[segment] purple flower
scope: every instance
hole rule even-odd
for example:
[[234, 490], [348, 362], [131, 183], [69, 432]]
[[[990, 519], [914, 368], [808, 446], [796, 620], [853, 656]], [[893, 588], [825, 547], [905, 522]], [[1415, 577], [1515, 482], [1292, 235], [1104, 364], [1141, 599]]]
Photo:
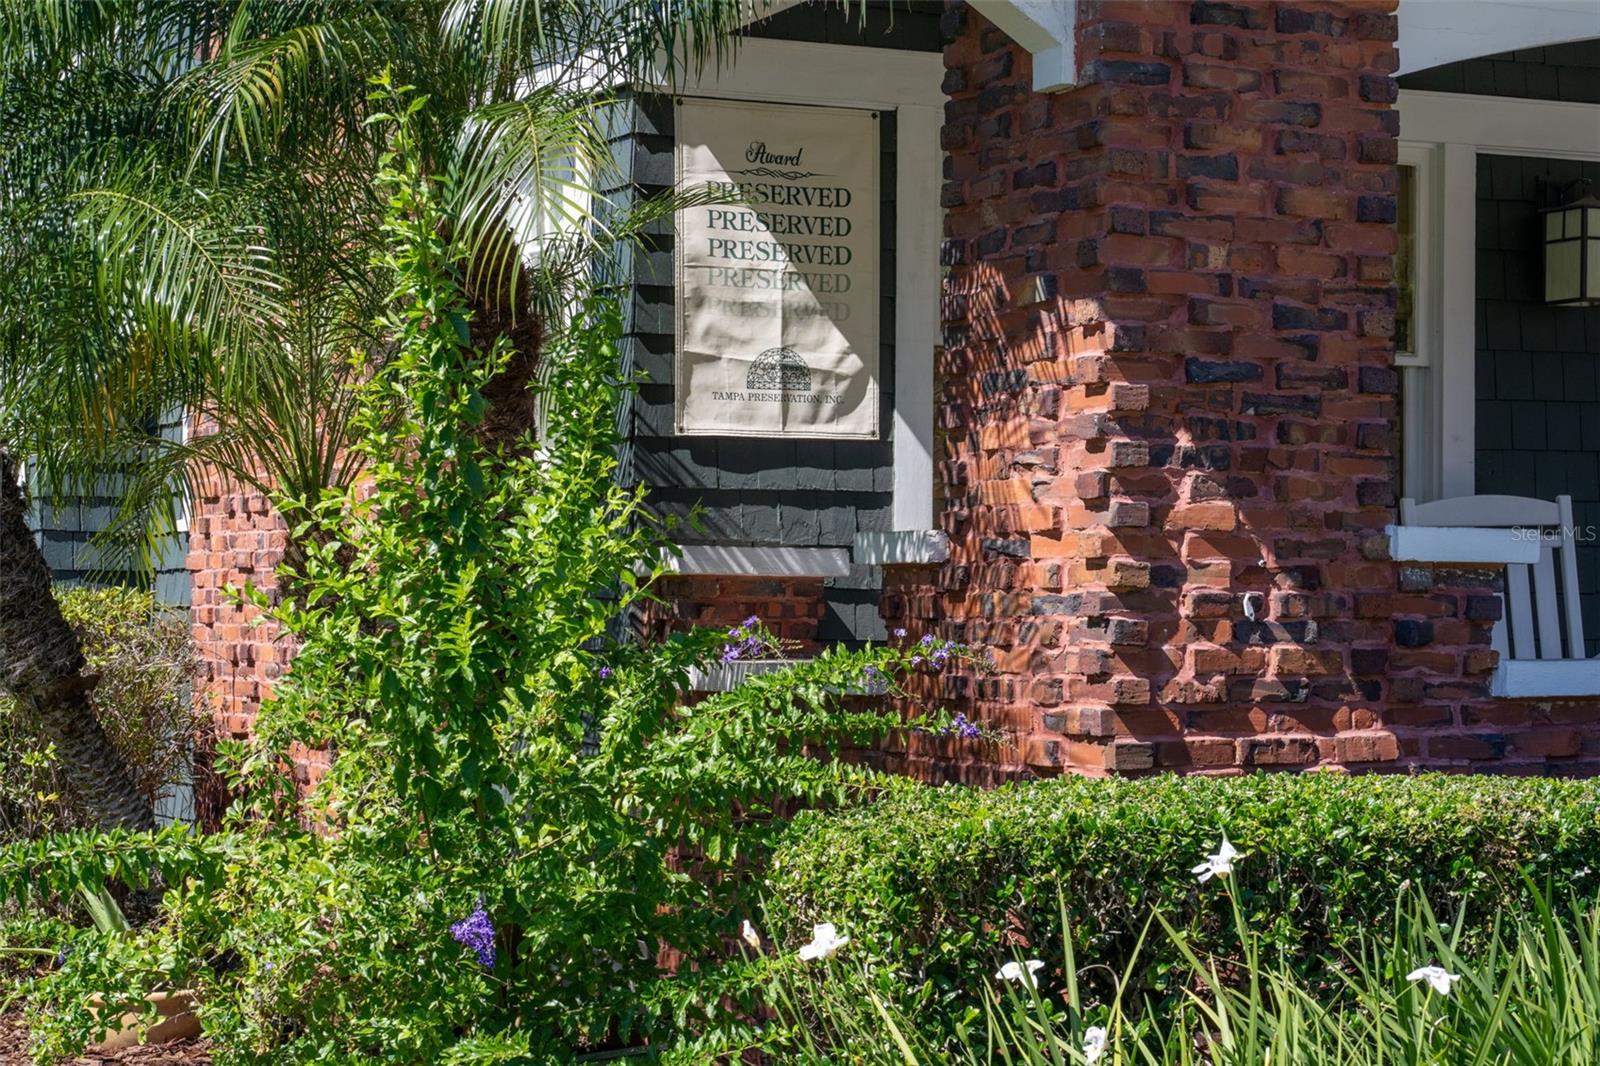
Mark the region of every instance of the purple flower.
[[935, 637], [931, 634], [924, 634], [919, 643], [924, 646], [931, 645], [934, 641]]
[[898, 638], [903, 638], [908, 634], [905, 628], [898, 628], [894, 630], [893, 635]]
[[602, 680], [607, 679], [613, 676], [613, 669], [609, 666], [603, 666], [599, 668], [598, 675]]
[[729, 642], [724, 644], [721, 656], [722, 663], [731, 663], [747, 657], [756, 657], [766, 650], [766, 645], [759, 627], [759, 617], [751, 615], [744, 623], [727, 631]]
[[468, 917], [450, 927], [451, 936], [459, 943], [473, 951], [484, 968], [492, 969], [495, 962], [495, 929], [481, 901]]
[[975, 739], [982, 736], [981, 727], [963, 713], [959, 713], [947, 724], [939, 728], [936, 732], [941, 736], [949, 736], [953, 734], [964, 739]]

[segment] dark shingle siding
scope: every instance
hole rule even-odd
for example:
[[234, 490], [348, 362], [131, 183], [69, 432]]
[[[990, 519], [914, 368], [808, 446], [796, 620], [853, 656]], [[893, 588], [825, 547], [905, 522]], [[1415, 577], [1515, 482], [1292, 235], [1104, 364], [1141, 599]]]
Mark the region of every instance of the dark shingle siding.
[[88, 584], [150, 584], [159, 601], [183, 607], [189, 604], [189, 582], [185, 563], [186, 535], [168, 540], [158, 554], [153, 572], [147, 574], [135, 568], [125, 556], [94, 542], [95, 535], [108, 527], [119, 502], [115, 497], [83, 495], [56, 501], [36, 500], [28, 519], [55, 582], [66, 587]]
[[[117, 474], [109, 474], [81, 491], [50, 500], [35, 491], [28, 520], [55, 581], [64, 586], [88, 584], [149, 584], [158, 600], [169, 605], [187, 607], [190, 601], [190, 582], [186, 566], [187, 532], [166, 538], [158, 548], [149, 573], [134, 565], [134, 560], [92, 541], [112, 524], [120, 499], [122, 481]], [[165, 440], [180, 441], [183, 434], [182, 416], [175, 411], [155, 428]]]
[[1600, 163], [1520, 158], [1480, 154], [1477, 175], [1477, 492], [1553, 498], [1563, 493], [1573, 496], [1579, 538], [1578, 561], [1586, 644], [1590, 655], [1600, 654], [1600, 373], [1600, 309], [1552, 308], [1542, 299], [1542, 250], [1537, 213], [1541, 183], [1565, 184], [1583, 176], [1600, 183]]

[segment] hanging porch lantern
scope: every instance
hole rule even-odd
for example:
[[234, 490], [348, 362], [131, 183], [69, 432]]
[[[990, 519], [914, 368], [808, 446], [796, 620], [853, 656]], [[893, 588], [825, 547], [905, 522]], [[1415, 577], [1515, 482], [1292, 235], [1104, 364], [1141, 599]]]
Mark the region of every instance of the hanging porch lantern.
[[1568, 187], [1556, 206], [1542, 209], [1544, 224], [1545, 303], [1560, 306], [1600, 306], [1600, 197], [1595, 196], [1586, 179]]

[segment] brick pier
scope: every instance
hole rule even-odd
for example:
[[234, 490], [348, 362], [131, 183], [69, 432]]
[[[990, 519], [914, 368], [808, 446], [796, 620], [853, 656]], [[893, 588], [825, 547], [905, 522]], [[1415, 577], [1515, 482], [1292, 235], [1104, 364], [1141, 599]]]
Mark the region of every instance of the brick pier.
[[993, 650], [999, 672], [975, 683], [976, 713], [1018, 739], [1007, 768], [1017, 772], [1235, 771], [1259, 767], [1486, 766], [1544, 773], [1555, 759], [1594, 764], [1594, 735], [1581, 740], [1569, 722], [1594, 710], [1488, 701], [1496, 573], [1401, 568], [1389, 560], [1385, 525], [1396, 520], [1396, 375], [1393, 358], [1397, 132], [1394, 3], [1079, 3], [1080, 86], [1055, 95], [1033, 93], [1029, 55], [970, 8], [946, 13], [946, 346], [940, 416], [947, 440], [945, 525], [956, 549], [948, 569], [921, 595], [925, 623]]

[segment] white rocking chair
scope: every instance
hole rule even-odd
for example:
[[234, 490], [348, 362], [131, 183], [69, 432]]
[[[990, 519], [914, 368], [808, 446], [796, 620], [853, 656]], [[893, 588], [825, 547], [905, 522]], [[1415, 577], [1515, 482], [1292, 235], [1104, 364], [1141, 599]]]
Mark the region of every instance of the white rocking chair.
[[1401, 525], [1523, 529], [1540, 539], [1538, 562], [1507, 564], [1502, 617], [1493, 630], [1492, 645], [1501, 655], [1491, 687], [1493, 695], [1509, 697], [1568, 697], [1600, 695], [1600, 660], [1586, 659], [1580, 603], [1571, 496], [1561, 495], [1554, 502], [1516, 496], [1488, 495], [1455, 498], [1420, 504], [1409, 498], [1401, 500]]

